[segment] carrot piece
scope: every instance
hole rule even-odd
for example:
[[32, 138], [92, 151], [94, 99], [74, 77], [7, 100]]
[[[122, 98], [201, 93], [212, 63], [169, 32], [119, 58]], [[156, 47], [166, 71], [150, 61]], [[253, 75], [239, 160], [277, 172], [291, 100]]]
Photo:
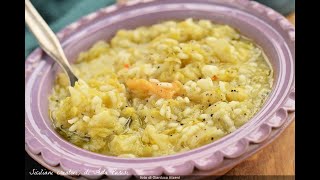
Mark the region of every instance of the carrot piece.
[[174, 86], [170, 87], [162, 87], [158, 85], [155, 83], [150, 82], [144, 79], [129, 79], [126, 83], [127, 87], [137, 94], [146, 95], [146, 94], [150, 95], [154, 94], [162, 98], [170, 99], [171, 98], [180, 90], [180, 85], [182, 85], [178, 82], [173, 82], [172, 85]]
[[124, 64], [124, 67], [128, 69], [130, 66], [129, 64]]
[[214, 81], [219, 79], [218, 78], [216, 75], [215, 75], [210, 78]]

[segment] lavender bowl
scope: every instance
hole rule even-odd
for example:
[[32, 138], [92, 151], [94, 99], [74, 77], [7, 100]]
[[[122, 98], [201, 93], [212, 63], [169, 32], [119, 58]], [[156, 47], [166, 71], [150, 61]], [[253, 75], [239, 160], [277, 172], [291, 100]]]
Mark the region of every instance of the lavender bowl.
[[30, 156], [46, 167], [58, 173], [65, 172], [71, 172], [78, 177], [99, 178], [103, 176], [124, 175], [126, 179], [133, 175], [162, 175], [220, 174], [228, 170], [262, 148], [276, 138], [294, 119], [295, 103], [294, 67], [295, 63], [295, 31], [293, 26], [282, 16], [273, 10], [253, 1], [243, 0], [227, 0], [223, 1], [213, 0], [182, 0], [142, 1], [137, 0], [107, 7], [86, 16], [62, 30], [58, 34], [67, 57], [70, 61], [74, 61], [79, 52], [86, 50], [97, 41], [102, 39], [109, 40], [119, 28], [132, 28], [143, 25], [150, 25], [165, 20], [181, 20], [189, 17], [209, 19], [217, 23], [227, 24], [237, 29], [243, 34], [252, 39], [263, 48], [273, 67], [275, 74], [275, 80], [272, 92], [263, 107], [255, 116], [239, 129], [215, 142], [190, 151], [168, 156], [148, 158], [137, 158], [133, 159], [105, 156], [81, 149], [61, 138], [55, 131], [48, 115], [48, 96], [53, 86], [57, 66], [42, 50], [38, 49], [31, 53], [25, 62], [25, 147]]

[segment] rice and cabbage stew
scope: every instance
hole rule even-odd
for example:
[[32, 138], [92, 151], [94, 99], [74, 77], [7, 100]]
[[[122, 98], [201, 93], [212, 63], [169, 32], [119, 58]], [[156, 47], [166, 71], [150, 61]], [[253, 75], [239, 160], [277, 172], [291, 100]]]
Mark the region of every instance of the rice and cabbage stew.
[[49, 110], [54, 125], [59, 133], [70, 142], [86, 150], [111, 156], [126, 157], [148, 157], [168, 155], [193, 149], [215, 141], [234, 131], [248, 121], [261, 108], [272, 89], [273, 77], [273, 72], [262, 50], [251, 41], [229, 26], [225, 25], [215, 24], [207, 20], [199, 20], [187, 19], [183, 21], [167, 21], [147, 27], [139, 27], [133, 30], [119, 30], [109, 42], [103, 41], [96, 42], [88, 51], [80, 53], [73, 68], [80, 79], [74, 87], [70, 87], [66, 75], [62, 73], [58, 74], [52, 93], [50, 97]]

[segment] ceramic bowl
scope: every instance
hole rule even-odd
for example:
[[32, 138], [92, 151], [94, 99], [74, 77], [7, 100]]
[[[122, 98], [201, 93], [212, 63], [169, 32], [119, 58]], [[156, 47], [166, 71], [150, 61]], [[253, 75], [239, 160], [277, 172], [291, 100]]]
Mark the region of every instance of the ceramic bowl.
[[295, 31], [293, 26], [282, 16], [271, 9], [253, 1], [243, 0], [226, 0], [222, 1], [214, 0], [185, 0], [137, 1], [133, 0], [127, 3], [110, 6], [88, 15], [73, 23], [58, 33], [67, 57], [72, 62], [80, 52], [86, 50], [99, 40], [109, 40], [118, 29], [124, 28], [129, 29], [144, 25], [149, 25], [166, 20], [181, 20], [191, 17], [197, 19], [209, 19], [216, 23], [227, 24], [237, 29], [244, 35], [252, 39], [263, 48], [273, 67], [275, 80], [272, 92], [267, 101], [259, 112], [245, 124], [234, 132], [212, 143], [189, 151], [168, 156], [147, 158], [138, 158], [132, 159], [106, 156], [81, 149], [61, 138], [54, 129], [48, 115], [48, 96], [52, 89], [56, 72], [58, 67], [42, 50], [37, 49], [28, 56], [25, 65], [25, 138], [26, 151], [36, 160], [46, 167], [56, 172], [63, 171], [75, 172], [81, 177], [98, 178], [115, 175], [123, 175], [127, 178], [133, 175], [162, 175], [216, 174], [225, 172], [275, 139], [287, 126], [293, 120], [295, 108], [295, 88], [294, 81], [295, 73], [294, 69], [295, 63]]

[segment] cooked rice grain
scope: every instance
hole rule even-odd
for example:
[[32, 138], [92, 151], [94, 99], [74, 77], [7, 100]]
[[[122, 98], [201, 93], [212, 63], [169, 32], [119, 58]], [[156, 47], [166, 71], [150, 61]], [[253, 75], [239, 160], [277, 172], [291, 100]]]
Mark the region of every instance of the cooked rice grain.
[[262, 106], [271, 90], [273, 78], [273, 72], [260, 48], [242, 36], [234, 29], [226, 25], [214, 24], [207, 20], [198, 20], [189, 19], [180, 22], [168, 21], [148, 27], [139, 27], [133, 30], [119, 30], [110, 42], [100, 41], [95, 44], [88, 50], [80, 54], [73, 68], [80, 79], [73, 87], [68, 87], [68, 80], [65, 74], [59, 74], [50, 98], [49, 110], [52, 116], [54, 125], [65, 131], [59, 131], [67, 140], [87, 150], [107, 155], [131, 158], [140, 157], [162, 156], [190, 150], [212, 142], [234, 131], [248, 121]]

